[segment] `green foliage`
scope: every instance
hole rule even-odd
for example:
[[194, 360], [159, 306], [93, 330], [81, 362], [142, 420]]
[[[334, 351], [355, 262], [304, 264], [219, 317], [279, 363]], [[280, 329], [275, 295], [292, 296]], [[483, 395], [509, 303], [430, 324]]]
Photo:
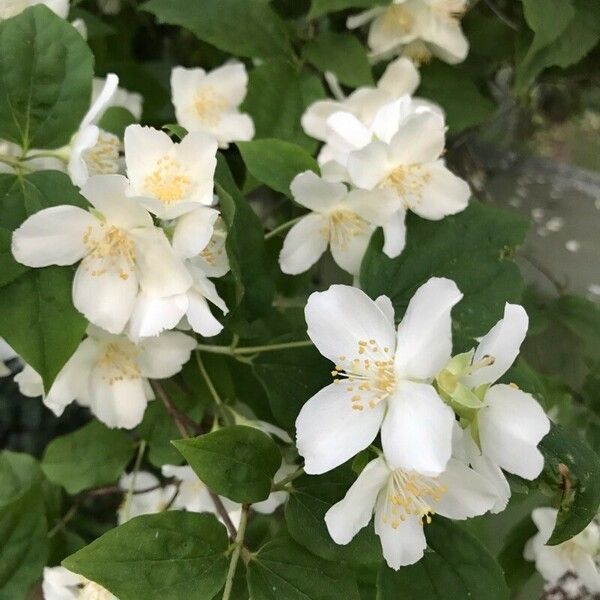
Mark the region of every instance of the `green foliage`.
[[449, 133], [453, 134], [486, 121], [492, 114], [495, 108], [494, 103], [480, 92], [467, 71], [459, 67], [447, 65], [439, 61], [435, 61], [421, 69], [421, 84], [417, 92], [417, 96], [422, 96], [439, 104], [445, 111]]
[[201, 480], [214, 492], [237, 502], [246, 503], [258, 502], [266, 499], [271, 491], [273, 478], [281, 463], [281, 457], [277, 446], [269, 436], [255, 428], [237, 425], [189, 439], [177, 440], [173, 443], [186, 459]]
[[419, 563], [394, 571], [385, 565], [381, 566], [377, 580], [378, 600], [395, 600], [398, 596], [398, 591], [402, 589], [402, 597], [408, 600], [414, 600], [452, 598], [452, 600], [508, 600], [508, 591], [501, 568], [478, 541], [459, 526], [449, 521], [436, 517], [434, 521], [425, 528], [429, 550]]
[[331, 363], [322, 357], [316, 349], [308, 347], [288, 350], [277, 353], [273, 352], [263, 354], [253, 361], [254, 372], [263, 385], [269, 400], [270, 407], [278, 423], [286, 429], [292, 429], [301, 407], [309, 398], [326, 385], [331, 384]]
[[86, 489], [116, 482], [123, 472], [133, 453], [134, 443], [123, 431], [108, 428], [97, 421], [92, 421], [77, 431], [54, 439], [46, 448], [41, 465], [43, 472], [50, 481], [64, 487], [67, 492], [73, 495]]
[[190, 4], [187, 0], [151, 0], [144, 5], [144, 9], [155, 14], [160, 22], [175, 25], [180, 25], [192, 31], [199, 39], [207, 42], [226, 52], [252, 58], [269, 58], [275, 56], [293, 57], [293, 53], [284, 23], [266, 2], [260, 0], [250, 3], [245, 0], [205, 0], [201, 3]]
[[348, 545], [335, 545], [328, 532], [324, 519], [326, 511], [334, 504], [341, 500], [356, 477], [349, 465], [346, 464], [326, 474], [318, 476], [304, 476], [294, 482], [293, 489], [285, 510], [286, 523], [290, 534], [295, 540], [314, 554], [326, 560], [348, 562], [354, 564], [370, 564], [379, 563], [381, 559], [381, 551], [379, 539], [375, 534], [372, 525], [361, 530]]
[[44, 6], [39, 5], [29, 9], [15, 17], [0, 23], [0, 76], [3, 84], [0, 90], [0, 137], [19, 144], [25, 151], [31, 148], [55, 148], [67, 144], [77, 129], [89, 105], [93, 70], [93, 55], [79, 33], [73, 27]]
[[515, 77], [515, 86], [518, 92], [523, 92], [543, 70], [551, 66], [568, 67], [584, 58], [600, 40], [600, 8], [595, 0], [523, 0], [524, 15], [527, 23], [534, 33], [533, 39], [526, 53], [517, 66]]
[[42, 487], [42, 478], [38, 464], [34, 459], [26, 455], [5, 451], [0, 454], [0, 540], [0, 600], [12, 600], [25, 597], [29, 589], [40, 576], [46, 562], [48, 551], [47, 528]]
[[125, 129], [128, 125], [136, 123], [137, 121], [133, 114], [125, 108], [118, 106], [110, 106], [102, 116], [98, 124], [100, 128], [115, 135], [121, 139], [123, 138]]
[[559, 511], [556, 525], [548, 544], [553, 545], [559, 544], [571, 538], [583, 530], [596, 515], [600, 506], [600, 462], [596, 453], [583, 441], [575, 435], [570, 434], [558, 426], [553, 426], [550, 432], [539, 445], [545, 459], [544, 470], [540, 478], [550, 483], [559, 496], [558, 507]]
[[226, 575], [228, 562], [226, 556], [228, 544], [225, 528], [212, 515], [175, 511], [137, 517], [110, 531], [63, 561], [65, 567], [99, 583], [122, 600], [137, 600], [141, 597], [151, 600], [163, 600], [166, 594], [172, 600], [210, 600], [222, 588]]
[[350, 573], [342, 565], [322, 560], [312, 555], [289, 539], [282, 538], [271, 541], [261, 548], [252, 558], [248, 566], [248, 586], [252, 600], [269, 600], [277, 598], [277, 600], [359, 600], [358, 588]]
[[474, 338], [485, 334], [502, 315], [505, 302], [518, 302], [523, 286], [519, 270], [510, 257], [515, 247], [522, 242], [528, 225], [522, 218], [472, 201], [469, 207], [463, 212], [439, 222], [426, 221], [410, 215], [407, 224], [408, 231], [406, 248], [398, 258], [391, 259], [382, 254], [382, 234], [376, 233], [363, 260], [360, 279], [362, 287], [373, 299], [382, 294], [390, 296], [396, 311], [396, 320], [400, 319], [416, 289], [432, 276], [443, 276], [454, 280], [465, 296], [453, 311], [454, 332], [459, 351], [468, 350], [474, 343]]
[[322, 72], [330, 71], [334, 73], [342, 84], [354, 87], [373, 85], [373, 80], [365, 49], [353, 34], [345, 33], [337, 33], [329, 31], [324, 31], [304, 46], [303, 53], [304, 58]]
[[279, 192], [291, 197], [290, 183], [297, 174], [307, 170], [311, 170], [318, 173], [319, 169], [316, 161], [306, 150], [295, 144], [275, 139], [264, 139], [247, 142], [241, 142], [237, 143], [248, 171], [259, 181]]
[[241, 108], [251, 115], [255, 125], [256, 139], [267, 138], [276, 138], [295, 143], [313, 153], [318, 143], [303, 132], [299, 119], [308, 105], [326, 95], [319, 79], [313, 75], [299, 70], [283, 59], [272, 59], [255, 68], [249, 76], [248, 94]]
[[230, 307], [229, 321], [243, 335], [244, 329], [250, 322], [263, 315], [269, 310], [274, 290], [267, 268], [264, 246], [264, 235], [261, 223], [236, 185], [224, 157], [219, 155], [215, 179], [215, 188], [220, 200], [221, 213], [228, 229], [226, 249], [231, 269], [236, 281], [236, 304]]
[[343, 10], [349, 8], [361, 8], [366, 9], [374, 7], [378, 5], [384, 5], [390, 2], [387, 0], [313, 0], [309, 14], [309, 18], [314, 18], [332, 12]]
[[530, 516], [529, 514], [512, 529], [506, 538], [504, 545], [498, 557], [498, 559], [504, 571], [507, 583], [512, 590], [520, 586], [532, 576], [535, 571], [535, 564], [531, 561], [526, 561], [523, 555], [525, 545], [528, 540], [537, 533], [537, 529]]

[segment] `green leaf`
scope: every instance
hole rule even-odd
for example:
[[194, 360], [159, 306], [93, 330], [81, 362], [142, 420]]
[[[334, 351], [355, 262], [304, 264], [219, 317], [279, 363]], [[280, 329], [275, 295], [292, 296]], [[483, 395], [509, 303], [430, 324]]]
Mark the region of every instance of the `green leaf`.
[[439, 61], [435, 61], [428, 65], [424, 65], [421, 69], [421, 84], [418, 90], [418, 95], [429, 99], [439, 104], [445, 111], [449, 133], [454, 134], [467, 128], [480, 124], [490, 117], [495, 109], [495, 104], [481, 93], [473, 81], [472, 75], [462, 67], [454, 65], [450, 66]]
[[276, 139], [263, 139], [246, 142], [238, 142], [237, 144], [248, 171], [259, 181], [279, 192], [291, 196], [290, 183], [297, 174], [304, 171], [311, 170], [318, 173], [319, 169], [316, 160], [305, 150], [296, 144]]
[[308, 17], [311, 18], [315, 18], [331, 12], [340, 11], [349, 8], [360, 8], [367, 9], [379, 5], [389, 4], [389, 0], [312, 0], [311, 8]]
[[475, 338], [485, 334], [502, 316], [505, 302], [518, 302], [524, 286], [519, 271], [510, 256], [516, 246], [522, 242], [527, 229], [527, 222], [518, 216], [472, 201], [464, 212], [437, 222], [423, 220], [411, 214], [407, 223], [407, 246], [399, 257], [391, 260], [381, 252], [382, 236], [379, 231], [374, 235], [362, 264], [360, 281], [363, 289], [373, 298], [385, 293], [391, 298], [396, 312], [396, 320], [400, 319], [416, 289], [433, 276], [447, 277], [455, 281], [464, 297], [453, 311], [456, 352], [467, 350], [473, 346]]
[[46, 448], [41, 464], [42, 469], [47, 478], [54, 483], [63, 486], [69, 494], [73, 495], [83, 490], [115, 482], [123, 472], [131, 457], [135, 444], [127, 434], [120, 430], [110, 429], [97, 421], [92, 421], [75, 432], [55, 438]]
[[67, 22], [42, 5], [38, 5], [0, 23], [0, 79], [3, 83], [0, 89], [0, 137], [21, 145], [24, 149], [37, 148], [56, 148], [67, 144], [77, 129], [90, 104], [93, 70], [93, 55], [80, 34]]
[[0, 540], [0, 600], [12, 600], [25, 597], [31, 587], [41, 575], [48, 553], [47, 525], [42, 487], [42, 475], [36, 460], [28, 455], [4, 451], [0, 455]]
[[122, 140], [123, 138], [126, 127], [137, 122], [137, 120], [133, 114], [126, 108], [119, 106], [110, 106], [102, 116], [98, 124], [100, 128], [115, 135]]
[[274, 441], [266, 434], [252, 427], [236, 425], [190, 439], [176, 440], [172, 442], [185, 458], [198, 476], [213, 492], [240, 503], [252, 503], [264, 500], [269, 496], [273, 478], [281, 463], [281, 455]]
[[79, 193], [66, 174], [56, 171], [38, 171], [23, 176], [0, 174], [0, 227], [12, 230], [16, 229], [26, 218], [44, 208], [68, 204], [85, 208], [89, 206], [87, 202]]
[[525, 19], [535, 34], [532, 43], [522, 60], [517, 66], [515, 74], [515, 88], [522, 93], [544, 69], [553, 66], [565, 68], [576, 63], [583, 58], [594, 48], [600, 39], [600, 9], [596, 0], [523, 0]]
[[312, 153], [319, 143], [305, 134], [302, 129], [300, 122], [301, 117], [308, 105], [326, 95], [319, 79], [315, 76], [298, 70], [284, 60], [274, 58], [257, 67], [250, 73], [247, 97], [242, 105], [242, 109], [250, 114], [254, 121], [256, 133], [255, 138], [278, 138], [298, 144]]
[[348, 463], [326, 474], [318, 476], [303, 476], [293, 482], [293, 488], [285, 508], [285, 518], [289, 533], [295, 540], [314, 554], [326, 560], [348, 562], [355, 564], [372, 564], [381, 562], [381, 545], [371, 525], [360, 530], [348, 545], [338, 545], [331, 539], [324, 520], [325, 514], [332, 506], [344, 497], [349, 487], [354, 483], [356, 476]]
[[215, 188], [220, 200], [221, 214], [227, 226], [226, 248], [232, 272], [236, 280], [237, 292], [237, 306], [230, 306], [229, 322], [241, 319], [250, 322], [270, 311], [274, 288], [268, 268], [264, 244], [264, 234], [261, 222], [237, 187], [224, 157], [219, 154], [215, 176]]
[[506, 537], [503, 547], [497, 558], [505, 573], [507, 583], [512, 590], [520, 586], [528, 580], [535, 572], [535, 563], [524, 559], [523, 553], [526, 542], [537, 533], [537, 529], [530, 516], [528, 515], [516, 524]]
[[437, 517], [425, 530], [429, 549], [418, 563], [404, 567], [397, 571], [392, 570], [384, 562], [380, 569], [377, 582], [378, 600], [396, 600], [400, 589], [404, 600], [501, 600], [508, 600], [508, 591], [501, 568], [487, 551], [478, 541], [459, 526], [447, 520]]
[[539, 447], [545, 458], [544, 470], [540, 478], [549, 482], [560, 493], [557, 522], [548, 545], [559, 544], [573, 537], [582, 531], [597, 514], [600, 504], [600, 462], [595, 452], [580, 438], [567, 432], [558, 426], [553, 426], [550, 432], [542, 440]]
[[254, 600], [359, 600], [358, 590], [355, 582], [351, 575], [342, 565], [325, 561], [312, 555], [289, 539], [282, 538], [270, 541], [253, 556], [247, 567], [250, 596]]
[[28, 270], [28, 267], [16, 262], [12, 256], [11, 245], [12, 233], [8, 230], [0, 227], [0, 287], [1, 287], [13, 281]]
[[256, 376], [262, 384], [268, 397], [269, 403], [274, 416], [279, 424], [286, 429], [292, 429], [301, 407], [305, 404], [307, 400], [321, 389], [332, 382], [331, 371], [331, 363], [326, 359], [313, 347], [308, 347], [277, 352], [263, 353], [253, 361], [253, 368]]
[[137, 517], [110, 531], [63, 561], [64, 567], [97, 582], [122, 600], [165, 600], [209, 600], [214, 597], [224, 584], [228, 566], [226, 554], [228, 543], [226, 530], [213, 515], [179, 511], [171, 511]]
[[307, 43], [303, 50], [303, 57], [314, 66], [322, 72], [330, 71], [334, 73], [342, 84], [354, 87], [374, 85], [370, 66], [364, 46], [360, 42], [355, 36], [349, 33], [337, 33], [329, 31], [324, 31], [315, 38]]
[[0, 313], [2, 317], [0, 324], [0, 334], [19, 355], [41, 375], [45, 389], [48, 390], [61, 369], [77, 348], [84, 334], [87, 324], [83, 316], [73, 307], [71, 290], [73, 273], [69, 267], [48, 267], [41, 269], [32, 269], [0, 289]]
[[274, 56], [282, 56], [293, 57], [293, 53], [284, 23], [267, 2], [260, 0], [249, 2], [245, 0], [204, 0], [200, 3], [191, 3], [186, 0], [151, 0], [144, 4], [144, 9], [156, 15], [160, 23], [182, 26], [190, 30], [200, 39], [211, 44], [224, 51], [235, 55], [253, 58], [268, 58]]

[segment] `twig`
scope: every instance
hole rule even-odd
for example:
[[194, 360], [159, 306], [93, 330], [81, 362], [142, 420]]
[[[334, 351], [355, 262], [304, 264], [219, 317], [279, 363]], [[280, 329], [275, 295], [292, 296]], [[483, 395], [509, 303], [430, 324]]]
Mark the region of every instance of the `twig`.
[[504, 23], [510, 28], [518, 32], [519, 30], [518, 25], [500, 11], [494, 4], [491, 0], [484, 0], [484, 2], [493, 13]]
[[248, 515], [249, 505], [243, 504], [239, 527], [235, 539], [235, 546], [231, 558], [225, 584], [222, 600], [229, 600], [231, 595], [237, 565], [243, 545]]
[[156, 380], [150, 380], [151, 385], [156, 394], [160, 397], [167, 411], [173, 420], [182, 437], [186, 438], [190, 436], [189, 430], [193, 430], [197, 428], [197, 425], [183, 413], [175, 407], [161, 383]]

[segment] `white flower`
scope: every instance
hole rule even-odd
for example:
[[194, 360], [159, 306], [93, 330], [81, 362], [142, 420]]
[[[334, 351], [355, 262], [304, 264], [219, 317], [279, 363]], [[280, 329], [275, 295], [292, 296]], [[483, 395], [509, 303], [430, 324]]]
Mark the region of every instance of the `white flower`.
[[[131, 92], [121, 87], [117, 87], [110, 98], [109, 102], [105, 104], [105, 108], [116, 107], [120, 107], [126, 109], [133, 115], [135, 119], [139, 121], [142, 115], [142, 110], [143, 98], [138, 92]], [[92, 87], [92, 105], [94, 105], [97, 99], [102, 95], [107, 79], [103, 78], [94, 77]]]
[[247, 90], [248, 76], [244, 65], [239, 62], [230, 62], [208, 73], [200, 68], [187, 69], [182, 67], [175, 67], [171, 74], [172, 101], [178, 123], [190, 132], [200, 131], [212, 134], [218, 141], [220, 147], [226, 148], [231, 141], [248, 141], [254, 137], [254, 125], [252, 120], [246, 113], [241, 113], [238, 109], [246, 95]]
[[119, 481], [119, 486], [125, 493], [122, 503], [117, 511], [119, 525], [137, 516], [162, 512], [168, 507], [176, 492], [176, 487], [172, 485], [161, 486], [159, 481], [151, 472], [139, 471], [135, 473], [123, 474]]
[[362, 472], [341, 501], [331, 507], [324, 516], [331, 537], [337, 544], [348, 544], [357, 533], [370, 522], [373, 512], [375, 530], [381, 541], [384, 558], [390, 567], [397, 570], [402, 566], [413, 564], [422, 557], [427, 544], [425, 539], [423, 518], [429, 523], [434, 513], [453, 519], [461, 520], [483, 514], [492, 506], [494, 498], [485, 479], [457, 459], [451, 458], [442, 472], [436, 476], [427, 476], [411, 471], [391, 468], [384, 458], [380, 457], [370, 462]]
[[14, 380], [18, 385], [20, 393], [25, 396], [34, 398], [36, 397], [43, 396], [44, 392], [42, 377], [29, 365], [25, 364], [24, 368], [14, 376]]
[[217, 144], [213, 137], [200, 132], [190, 133], [179, 143], [175, 143], [165, 132], [138, 125], [131, 125], [126, 128], [124, 139], [126, 168], [130, 183], [129, 196], [139, 196], [138, 201], [151, 212], [162, 219], [173, 219], [189, 212], [203, 205], [208, 206], [213, 205], [213, 179], [216, 166]]
[[433, 475], [441, 473], [450, 457], [454, 414], [438, 395], [430, 382], [447, 362], [452, 346], [450, 309], [463, 297], [453, 281], [443, 278], [432, 278], [416, 291], [396, 332], [394, 324], [394, 310], [388, 297], [381, 296], [375, 302], [359, 289], [341, 285], [331, 286], [327, 291], [314, 293], [309, 297], [305, 312], [309, 336], [319, 351], [336, 365], [333, 375], [336, 380], [311, 398], [303, 407], [296, 421], [297, 447], [304, 459], [306, 472], [312, 474], [323, 473], [343, 463], [371, 444], [380, 430], [385, 457], [392, 467]]
[[[377, 139], [349, 155], [347, 163], [347, 170], [353, 184], [360, 188], [368, 190], [381, 189], [391, 190], [403, 206], [389, 223], [385, 231], [387, 237], [384, 252], [390, 256], [396, 256], [402, 251], [405, 241], [405, 214], [408, 209], [425, 219], [436, 220], [462, 211], [467, 207], [470, 194], [469, 185], [447, 169], [441, 157], [445, 143], [445, 125], [442, 116], [430, 110], [420, 110], [401, 120], [397, 129], [391, 118], [389, 131], [382, 130]], [[384, 127], [388, 121], [382, 120]]]
[[546, 581], [550, 583], [556, 583], [566, 572], [573, 572], [592, 594], [600, 593], [600, 571], [596, 561], [600, 555], [600, 528], [596, 521], [592, 521], [585, 529], [572, 539], [557, 545], [550, 546], [546, 545], [556, 524], [557, 510], [550, 508], [535, 508], [532, 513], [532, 518], [539, 532], [526, 543], [523, 556], [528, 560], [535, 561], [536, 568]]
[[440, 374], [437, 379], [439, 388], [446, 395], [459, 411], [464, 410], [463, 423], [468, 423], [469, 430], [478, 444], [483, 459], [496, 468], [499, 477], [504, 477], [497, 467], [529, 480], [536, 478], [543, 468], [544, 458], [537, 446], [550, 429], [550, 421], [536, 400], [529, 394], [512, 385], [499, 384], [491, 385], [505, 374], [518, 355], [520, 346], [525, 337], [528, 325], [528, 317], [522, 306], [506, 303], [503, 317], [482, 339], [476, 350], [454, 358]]
[[348, 113], [352, 115], [366, 127], [371, 125], [379, 109], [397, 100], [407, 94], [411, 96], [420, 84], [420, 74], [411, 61], [405, 58], [400, 58], [390, 63], [375, 87], [360, 87], [342, 101], [329, 99], [325, 100], [319, 100], [311, 104], [304, 113], [301, 120], [302, 126], [307, 135], [325, 142], [327, 141], [328, 130], [327, 121], [330, 116], [338, 112]]
[[227, 235], [227, 230], [223, 219], [219, 216], [214, 223], [212, 235], [208, 243], [194, 259], [194, 263], [209, 277], [221, 277], [228, 273], [230, 269], [229, 261], [225, 246]]
[[186, 292], [192, 284], [191, 278], [181, 261], [175, 254], [162, 230], [154, 226], [151, 216], [135, 200], [126, 196], [127, 180], [119, 174], [91, 177], [81, 191], [95, 209], [89, 211], [73, 206], [60, 206], [44, 209], [28, 218], [13, 234], [12, 251], [17, 261], [32, 267], [42, 267], [50, 265], [69, 265], [81, 260], [73, 281], [73, 301], [75, 306], [91, 322], [113, 333], [121, 333], [130, 317], [140, 290], [151, 297], [166, 297]]
[[15, 358], [18, 356], [14, 351], [7, 343], [4, 339], [0, 338], [0, 377], [4, 377], [10, 375], [11, 371], [9, 367], [4, 363]]
[[42, 589], [44, 600], [118, 600], [115, 596], [95, 582], [91, 581], [80, 575], [72, 572], [61, 566], [55, 567], [44, 567]]
[[[180, 332], [166, 332], [157, 337], [148, 338], [136, 345], [124, 335], [113, 335], [90, 325], [87, 336], [59, 373], [43, 401], [58, 417], [73, 400], [84, 406], [88, 406], [93, 414], [107, 426], [131, 429], [141, 422], [148, 400], [154, 398], [147, 379], [160, 379], [174, 376], [189, 359], [196, 344], [194, 339]], [[38, 379], [37, 389], [33, 384], [29, 389], [39, 393], [41, 386]], [[21, 392], [27, 395], [27, 388], [20, 385]], [[30, 370], [29, 381], [33, 380]]]
[[426, 62], [432, 54], [451, 64], [459, 63], [466, 58], [469, 47], [468, 42], [462, 31], [459, 20], [466, 8], [467, 0], [395, 0], [388, 6], [374, 8], [348, 19], [347, 26], [352, 29], [371, 21], [368, 38], [368, 44], [375, 58], [382, 58], [405, 51], [407, 56], [414, 58], [419, 62]]
[[42, 4], [46, 6], [58, 16], [64, 19], [67, 18], [69, 10], [69, 0], [3, 0], [0, 4], [0, 19], [5, 19], [13, 17], [19, 14], [26, 9], [32, 6]]
[[119, 154], [121, 143], [117, 136], [113, 134], [100, 129], [96, 124], [110, 105], [118, 89], [118, 77], [110, 72], [100, 88], [100, 83], [96, 82], [94, 88], [90, 107], [69, 145], [64, 151], [68, 157], [68, 172], [74, 184], [82, 187], [90, 176], [114, 174], [119, 172]]
[[335, 261], [340, 267], [354, 275], [358, 274], [361, 262], [372, 234], [376, 227], [385, 225], [393, 214], [398, 210], [398, 204], [390, 190], [375, 190], [371, 193], [360, 190], [349, 191], [344, 184], [324, 180], [311, 171], [307, 171], [296, 176], [290, 185], [295, 201], [312, 211], [290, 229], [285, 239], [279, 258], [281, 268], [284, 273], [295, 274], [304, 272], [316, 262], [329, 246]]
[[[190, 466], [163, 465], [162, 470], [162, 474], [166, 477], [172, 477], [179, 482], [179, 491], [172, 505], [172, 509], [179, 509], [194, 512], [206, 512], [213, 513], [220, 520], [222, 520], [216, 509], [208, 488], [198, 477]], [[241, 516], [241, 504], [233, 502], [227, 498], [219, 497], [234, 525], [238, 527]]]
[[128, 329], [129, 336], [134, 340], [155, 335], [166, 329], [173, 329], [185, 316], [188, 323], [194, 331], [206, 337], [217, 335], [224, 328], [210, 311], [209, 302], [218, 307], [225, 315], [229, 310], [204, 270], [206, 262], [202, 254], [213, 238], [214, 224], [219, 216], [218, 210], [206, 207], [201, 207], [178, 218], [174, 227], [173, 240], [174, 250], [184, 259], [184, 264], [192, 280], [192, 285], [185, 293], [162, 298], [151, 297], [143, 293], [139, 295], [133, 310]]

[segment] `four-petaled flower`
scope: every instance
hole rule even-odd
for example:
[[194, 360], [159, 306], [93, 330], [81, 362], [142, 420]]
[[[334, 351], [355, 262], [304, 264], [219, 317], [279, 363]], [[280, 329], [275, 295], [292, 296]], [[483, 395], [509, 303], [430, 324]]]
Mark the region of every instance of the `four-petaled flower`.
[[319, 351], [334, 363], [334, 382], [309, 399], [301, 410], [296, 422], [298, 451], [305, 458], [305, 471], [312, 474], [323, 473], [343, 463], [371, 444], [381, 428], [381, 439], [386, 459], [392, 467], [435, 476], [443, 471], [450, 457], [454, 413], [441, 399], [430, 382], [447, 362], [451, 354], [451, 308], [463, 297], [453, 281], [442, 278], [432, 278], [416, 291], [396, 332], [393, 309], [389, 299], [383, 296], [374, 301], [359, 289], [342, 285], [331, 286], [328, 291], [312, 293], [305, 310], [309, 336]]

